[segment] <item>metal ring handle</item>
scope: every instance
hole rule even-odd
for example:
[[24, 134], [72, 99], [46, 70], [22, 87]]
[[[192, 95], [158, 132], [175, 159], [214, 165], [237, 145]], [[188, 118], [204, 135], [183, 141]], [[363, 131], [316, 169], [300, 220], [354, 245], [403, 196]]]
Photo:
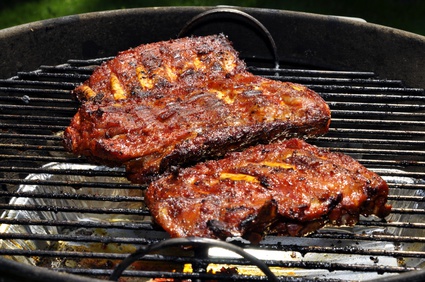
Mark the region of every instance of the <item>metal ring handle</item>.
[[132, 263], [148, 254], [148, 253], [166, 248], [177, 246], [210, 247], [218, 247], [222, 248], [227, 249], [236, 253], [251, 262], [255, 265], [268, 277], [268, 281], [278, 282], [278, 279], [264, 262], [252, 255], [243, 250], [244, 249], [223, 241], [205, 238], [189, 237], [187, 238], [176, 238], [168, 239], [146, 247], [141, 248], [130, 255], [121, 262], [115, 269], [111, 275], [109, 279], [113, 281], [117, 281], [122, 274]]
[[219, 14], [228, 14], [238, 16], [242, 19], [247, 20], [247, 22], [251, 24], [263, 33], [267, 38], [269, 42], [271, 49], [272, 49], [275, 62], [275, 68], [278, 69], [279, 67], [279, 59], [276, 44], [271, 34], [265, 26], [258, 20], [254, 17], [245, 12], [236, 9], [228, 8], [214, 8], [216, 9], [209, 10], [205, 12], [201, 13], [194, 17], [182, 28], [177, 37], [179, 38], [185, 36], [189, 34], [189, 30], [200, 23], [201, 21], [205, 20], [210, 17]]

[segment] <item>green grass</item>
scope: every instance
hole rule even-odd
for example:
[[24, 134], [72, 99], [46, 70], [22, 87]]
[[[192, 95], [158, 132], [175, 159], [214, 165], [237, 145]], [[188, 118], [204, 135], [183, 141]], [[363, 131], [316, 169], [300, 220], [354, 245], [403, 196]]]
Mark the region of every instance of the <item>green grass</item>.
[[[224, 1], [187, 1], [165, 0], [124, 0], [120, 1], [106, 0], [21, 0], [15, 1], [9, 0], [9, 2], [0, 2], [0, 29], [8, 27], [44, 19], [59, 17], [69, 15], [98, 11], [129, 8], [158, 6], [195, 5], [218, 5]], [[240, 1], [226, 1], [236, 6]], [[244, 3], [249, 4], [260, 1], [242, 1]]]
[[69, 15], [106, 10], [141, 7], [164, 6], [212, 6], [222, 4], [228, 5], [282, 9], [332, 15], [350, 16], [363, 18], [369, 22], [388, 26], [420, 34], [425, 36], [425, 1], [419, 0], [351, 0], [347, 1], [337, 0], [245, 0], [241, 1], [233, 0], [222, 1], [212, 0], [111, 0], [1, 0], [0, 5], [0, 29], [35, 21]]

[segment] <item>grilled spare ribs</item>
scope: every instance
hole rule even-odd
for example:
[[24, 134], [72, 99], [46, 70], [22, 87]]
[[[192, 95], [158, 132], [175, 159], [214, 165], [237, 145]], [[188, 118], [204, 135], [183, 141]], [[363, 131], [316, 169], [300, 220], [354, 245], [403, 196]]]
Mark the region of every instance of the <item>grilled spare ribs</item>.
[[228, 237], [242, 237], [256, 243], [266, 234], [301, 236], [314, 231], [328, 223], [337, 226], [355, 224], [359, 219], [359, 215], [384, 217], [389, 214], [391, 208], [387, 203], [388, 187], [385, 181], [375, 173], [367, 169], [351, 157], [311, 145], [299, 139], [294, 138], [286, 141], [251, 147], [241, 152], [233, 152], [226, 155], [223, 159], [206, 161], [187, 168], [182, 168], [160, 178], [150, 184], [145, 194], [145, 200], [155, 221], [173, 237], [197, 236], [224, 239]]
[[226, 152], [238, 150], [259, 143], [268, 143], [290, 137], [319, 135], [328, 132], [330, 120], [330, 111], [328, 106], [318, 94], [302, 85], [266, 79], [248, 72], [244, 63], [225, 36], [215, 35], [203, 37], [191, 37], [143, 45], [123, 52], [113, 59], [100, 65], [88, 80], [73, 91], [82, 104], [64, 135], [65, 146], [70, 152], [88, 157], [93, 162], [114, 166], [125, 165], [128, 178], [135, 183], [147, 184], [172, 167], [192, 164], [201, 160], [223, 156]]

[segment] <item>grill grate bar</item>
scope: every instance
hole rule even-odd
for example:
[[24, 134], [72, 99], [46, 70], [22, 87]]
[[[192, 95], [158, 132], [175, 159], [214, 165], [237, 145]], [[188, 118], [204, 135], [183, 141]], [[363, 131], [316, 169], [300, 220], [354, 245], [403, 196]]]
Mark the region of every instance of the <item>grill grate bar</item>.
[[332, 271], [341, 270], [363, 271], [382, 272], [380, 271], [389, 272], [403, 272], [416, 270], [419, 268], [410, 268], [409, 270], [404, 267], [387, 267], [372, 265], [365, 265], [367, 264], [357, 265], [348, 263], [346, 264], [342, 263], [328, 262], [304, 261], [297, 262], [273, 261], [265, 261], [269, 266], [284, 267], [296, 267], [310, 269], [328, 269]]
[[333, 117], [332, 122], [334, 125], [338, 123], [353, 123], [357, 126], [362, 125], [378, 125], [376, 126], [385, 125], [394, 125], [395, 122], [397, 125], [406, 126], [423, 126], [425, 125], [425, 121], [420, 121], [398, 120], [384, 120], [364, 119], [360, 119], [338, 118], [334, 118]]
[[91, 75], [96, 66], [94, 65], [83, 67], [72, 66], [68, 64], [64, 64], [64, 65], [55, 66], [47, 65], [41, 65], [40, 68], [41, 71], [50, 73], [63, 72], [79, 73], [84, 74]]
[[6, 114], [1, 116], [1, 118], [5, 120], [9, 120], [27, 122], [29, 121], [33, 123], [53, 123], [62, 124], [64, 128], [69, 124], [69, 117], [64, 117], [56, 116], [53, 120], [51, 116], [38, 115], [34, 116], [28, 115], [14, 115]]
[[73, 114], [77, 111], [77, 107], [76, 106], [72, 107], [68, 106], [59, 107], [55, 106], [44, 106], [14, 105], [1, 105], [2, 110], [8, 110], [12, 112], [27, 111], [40, 111], [44, 113], [49, 112], [69, 112]]
[[408, 228], [417, 229], [425, 229], [425, 223], [413, 222], [394, 222], [396, 221], [388, 222], [370, 221], [360, 220], [358, 224], [364, 226], [368, 226], [387, 227]]
[[335, 110], [331, 110], [332, 117], [357, 118], [361, 118], [365, 116], [369, 117], [370, 118], [379, 118], [377, 119], [387, 118], [392, 117], [390, 118], [398, 119], [402, 118], [403, 119], [415, 119], [424, 120], [425, 118], [425, 113], [407, 112], [397, 112], [393, 111], [389, 112], [385, 111], [372, 111], [374, 110], [368, 111], [354, 110], [347, 112], [347, 110], [337, 110], [333, 109]]
[[[306, 69], [282, 68], [276, 69], [278, 68], [268, 68], [252, 66], [249, 66], [248, 69], [255, 72], [268, 73], [276, 73], [283, 74], [281, 73], [290, 74], [295, 74], [298, 76], [324, 76], [331, 77], [333, 76], [338, 77], [342, 76], [351, 77], [374, 77], [376, 76], [374, 72], [360, 71], [342, 71], [324, 70]], [[273, 76], [274, 79], [277, 76]]]
[[397, 95], [379, 94], [379, 95], [372, 93], [369, 94], [365, 93], [354, 94], [351, 90], [350, 93], [330, 93], [320, 92], [320, 96], [325, 99], [330, 101], [340, 99], [344, 99], [348, 100], [349, 99], [353, 101], [359, 100], [380, 101], [385, 100], [393, 102], [396, 101], [404, 101], [408, 100], [410, 104], [414, 101], [425, 101], [425, 97], [419, 93], [417, 96], [409, 95]]
[[395, 189], [412, 190], [421, 190], [425, 189], [425, 184], [421, 183], [410, 184], [402, 183], [404, 184], [396, 183], [392, 183], [390, 182], [389, 184], [390, 188]]
[[98, 169], [94, 170], [90, 169], [56, 169], [40, 168], [28, 167], [6, 166], [0, 167], [0, 171], [11, 172], [37, 173], [56, 174], [76, 175], [85, 176], [100, 176], [121, 177], [125, 177], [125, 171], [107, 170], [102, 170]]
[[406, 161], [387, 160], [383, 160], [367, 159], [363, 158], [358, 161], [367, 166], [382, 167], [384, 167], [405, 168], [406, 166], [417, 167], [423, 167], [425, 166], [425, 162], [423, 161], [412, 161], [404, 160]]
[[353, 246], [342, 247], [334, 246], [329, 247], [323, 246], [310, 246], [288, 245], [281, 245], [276, 249], [284, 251], [294, 251], [299, 252], [303, 254], [310, 253], [316, 253], [341, 254], [352, 254], [361, 255], [367, 252], [368, 255], [377, 256], [402, 257], [421, 258], [425, 258], [425, 252], [417, 251], [405, 251], [391, 250], [369, 249], [365, 250], [365, 249]]
[[411, 236], [398, 236], [382, 234], [354, 234], [340, 233], [329, 231], [323, 230], [309, 236], [312, 238], [324, 238], [328, 239], [349, 240], [383, 241], [390, 242], [401, 242], [410, 243], [421, 242], [425, 243], [425, 237]]
[[0, 123], [0, 128], [9, 128], [12, 126], [16, 129], [35, 129], [44, 130], [59, 131], [64, 129], [64, 127], [60, 125], [47, 125], [39, 124], [41, 125], [35, 124], [16, 124]]
[[35, 140], [40, 140], [57, 141], [62, 140], [62, 137], [61, 136], [53, 135], [33, 134], [26, 134], [12, 133], [8, 133], [0, 132], [0, 138], [9, 139], [16, 139]]
[[47, 78], [51, 79], [70, 80], [74, 80], [79, 82], [88, 79], [90, 75], [88, 74], [66, 73], [62, 73], [58, 72], [54, 73], [43, 72], [39, 70], [40, 71], [26, 72], [19, 72], [18, 71], [17, 76], [22, 79], [40, 79]]
[[415, 196], [397, 195], [389, 195], [388, 198], [389, 200], [398, 201], [404, 201], [421, 202], [425, 202], [425, 196]]
[[[351, 84], [358, 85], [356, 84], [363, 85], [382, 85], [384, 82], [386, 86], [391, 86], [397, 89], [402, 89], [402, 82], [399, 80], [384, 80], [369, 78], [358, 78], [356, 77], [352, 78], [340, 77], [306, 76], [289, 76], [291, 75], [284, 76], [278, 75], [280, 76], [266, 76], [267, 78], [272, 79], [284, 81], [289, 81], [299, 83], [306, 85], [309, 83], [314, 86], [324, 84]], [[416, 92], [420, 92], [421, 89], [412, 88], [408, 91]], [[406, 89], [402, 90], [406, 92]]]
[[[125, 258], [126, 254], [113, 253], [109, 253], [91, 252], [93, 253], [85, 252], [61, 251], [60, 252], [56, 251], [46, 250], [35, 250], [31, 252], [31, 256], [50, 257], [56, 257], [79, 258], [87, 258], [108, 259], [121, 260]], [[5, 255], [21, 255], [28, 256], [29, 252], [24, 250], [4, 250], [0, 251]]]
[[351, 101], [347, 102], [339, 101], [327, 101], [328, 105], [333, 109], [359, 109], [364, 110], [369, 108], [374, 110], [379, 109], [385, 109], [386, 111], [391, 110], [395, 110], [399, 109], [405, 111], [423, 111], [425, 108], [425, 104], [412, 104], [408, 103], [404, 104], [390, 103], [379, 103], [359, 102]]
[[[425, 143], [425, 139], [424, 141], [420, 140], [394, 140], [382, 139], [374, 138], [376, 139], [364, 138], [357, 138], [353, 137], [349, 138], [345, 137], [339, 137], [321, 136], [314, 139], [320, 141], [344, 143], [345, 142], [356, 143], [365, 144], [372, 145], [370, 144], [377, 145], [385, 144], [396, 145], [414, 145], [423, 146]], [[423, 133], [425, 134], [425, 130]]]
[[[378, 93], [383, 92], [388, 94], [391, 93], [415, 93], [419, 95], [415, 96], [408, 96], [410, 97], [414, 97], [414, 99], [419, 99], [422, 97], [418, 96], [424, 94], [424, 90], [420, 88], [412, 88], [398, 87], [400, 88], [384, 86], [379, 87], [369, 86], [337, 85], [326, 85], [306, 84], [306, 86], [310, 88], [321, 93], [326, 93], [330, 91], [333, 92], [340, 91], [357, 93], [361, 92]], [[391, 99], [391, 95], [387, 95], [383, 96], [380, 94], [375, 94], [379, 97], [385, 97], [385, 99]], [[344, 95], [343, 92], [339, 94]]]
[[35, 161], [39, 162], [40, 161], [48, 163], [52, 162], [75, 163], [80, 163], [84, 161], [84, 160], [77, 158], [78, 157], [73, 158], [58, 156], [47, 156], [27, 155], [29, 156], [24, 155], [16, 156], [17, 155], [12, 155], [0, 154], [0, 159], [5, 160], [10, 160], [31, 161]]
[[420, 135], [420, 136], [425, 135], [425, 131], [402, 130], [394, 130], [390, 129], [386, 130], [382, 129], [376, 129], [356, 128], [330, 128], [328, 134], [342, 133], [346, 134], [349, 133], [353, 133], [357, 135], [362, 134], [369, 134], [377, 136], [384, 134], [388, 136], [389, 135], [403, 136]]
[[[140, 221], [141, 222], [134, 221], [130, 222], [126, 221], [118, 222], [112, 222], [90, 221], [81, 221], [59, 220], [52, 220], [30, 219], [16, 219], [0, 218], [0, 223], [5, 224], [14, 225], [37, 226], [46, 226], [44, 227], [53, 226], [57, 227], [78, 228], [96, 228], [113, 229], [142, 230], [153, 230], [154, 228], [150, 222], [146, 222]], [[138, 237], [132, 237], [128, 239], [134, 238], [140, 238]], [[35, 235], [34, 233], [29, 235]], [[160, 238], [155, 240], [161, 240]], [[7, 237], [6, 233], [4, 236]]]
[[424, 215], [425, 213], [425, 209], [421, 209], [417, 208], [418, 209], [410, 208], [392, 208], [392, 211], [390, 211], [394, 214], [409, 214]]
[[83, 60], [81, 59], [69, 59], [67, 62], [72, 65], [81, 66], [95, 65], [99, 65], [105, 61], [110, 60], [114, 58], [114, 56], [109, 56], [111, 57], [105, 57], [90, 59]]
[[45, 180], [13, 179], [0, 179], [0, 183], [7, 184], [37, 185], [56, 186], [66, 186], [75, 187], [75, 189], [81, 188], [82, 186], [92, 188], [116, 189], [140, 189], [142, 186], [134, 184], [109, 182], [86, 182], [82, 183], [77, 181], [59, 181]]
[[27, 150], [36, 150], [59, 151], [64, 151], [63, 146], [53, 145], [45, 145], [41, 146], [37, 145], [21, 144], [0, 144], [0, 149], [8, 149]]
[[0, 233], [0, 238], [5, 240], [9, 239], [16, 240], [30, 240], [53, 241], [81, 242], [100, 243], [107, 244], [111, 243], [126, 244], [131, 244], [142, 245], [155, 243], [159, 241], [159, 239], [149, 239], [141, 237], [136, 238], [120, 237], [95, 236], [75, 235], [71, 235], [51, 234], [47, 235], [43, 234], [30, 234], [32, 235], [16, 233], [5, 235]]
[[[65, 127], [64, 125], [52, 124], [45, 124], [27, 123], [23, 123], [19, 124], [13, 125], [14, 128], [19, 129], [46, 129], [54, 131], [61, 131], [65, 129]], [[11, 126], [10, 123], [0, 123], [0, 127], [2, 127]], [[62, 120], [58, 119], [57, 121], [59, 122]]]
[[58, 212], [69, 213], [80, 213], [103, 214], [110, 214], [133, 215], [145, 215], [143, 216], [150, 215], [148, 211], [144, 209], [117, 208], [96, 208], [90, 207], [86, 208], [82, 207], [76, 208], [78, 207], [53, 206], [55, 205], [50, 206], [44, 205], [45, 206], [35, 205], [22, 205], [4, 204], [0, 204], [0, 210], [14, 210], [37, 211], [42, 211], [58, 213]]
[[[27, 88], [7, 87], [0, 87], [0, 91], [2, 92], [15, 93], [36, 94], [54, 94], [65, 95], [69, 95], [69, 90], [63, 90], [58, 88], [54, 89], [44, 88]], [[12, 96], [3, 96], [0, 100], [7, 101], [14, 100], [18, 100], [16, 97]], [[46, 98], [31, 98], [40, 101], [42, 101]], [[65, 100], [63, 101], [69, 103], [69, 100]], [[61, 101], [58, 98], [57, 101]], [[30, 101], [24, 101], [28, 103]]]
[[0, 79], [0, 85], [5, 86], [11, 85], [12, 86], [24, 86], [49, 88], [62, 89], [72, 90], [78, 83], [74, 83], [65, 81], [49, 81], [31, 80], [9, 79]]
[[52, 193], [42, 193], [20, 192], [14, 192], [0, 191], [0, 196], [17, 197], [33, 198], [54, 199], [78, 200], [100, 201], [123, 202], [143, 202], [144, 197], [131, 196], [122, 196], [118, 195], [110, 196], [104, 196], [94, 195], [80, 194], [58, 193], [60, 194]]
[[367, 153], [376, 155], [380, 155], [384, 156], [397, 154], [398, 155], [404, 156], [408, 155], [419, 156], [424, 156], [425, 152], [424, 151], [414, 150], [401, 150], [381, 149], [374, 149], [354, 148], [346, 148], [334, 147], [330, 147], [331, 150], [336, 151], [350, 153], [358, 153], [356, 154], [363, 153]]

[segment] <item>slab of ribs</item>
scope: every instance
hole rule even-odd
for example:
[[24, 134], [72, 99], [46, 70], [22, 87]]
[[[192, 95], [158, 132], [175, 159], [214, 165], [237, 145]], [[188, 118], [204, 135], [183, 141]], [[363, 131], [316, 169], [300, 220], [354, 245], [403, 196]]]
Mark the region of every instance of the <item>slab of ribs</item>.
[[[359, 214], [375, 214], [382, 217], [388, 214], [390, 207], [385, 204], [388, 188], [383, 180], [347, 156], [323, 152], [297, 139], [286, 141], [291, 138], [305, 138], [324, 134], [328, 131], [331, 118], [329, 106], [317, 93], [300, 84], [272, 80], [251, 74], [229, 40], [223, 34], [201, 37], [189, 37], [141, 45], [120, 53], [113, 59], [104, 63], [95, 70], [90, 78], [73, 91], [81, 106], [64, 133], [64, 143], [67, 150], [98, 164], [125, 167], [128, 179], [134, 183], [149, 185], [146, 200], [156, 221], [173, 236], [203, 236], [217, 238], [229, 236], [244, 236], [255, 242], [264, 233], [302, 235], [321, 227], [326, 222], [337, 224], [355, 224]], [[217, 160], [234, 151], [229, 159]], [[271, 156], [270, 149], [283, 154]], [[250, 153], [252, 160], [242, 164], [247, 157]], [[254, 161], [262, 157], [264, 161]]]
[[386, 204], [388, 191], [387, 183], [375, 173], [367, 169], [349, 156], [319, 148], [299, 139], [290, 140], [251, 147], [243, 151], [230, 153], [222, 159], [208, 161], [186, 168], [155, 181], [147, 189], [145, 200], [157, 222], [173, 237], [197, 236], [224, 239], [228, 237], [242, 237], [257, 243], [266, 234], [301, 236], [312, 232], [328, 223], [335, 225], [354, 225], [362, 214], [367, 215], [374, 214], [384, 218], [390, 211]]

